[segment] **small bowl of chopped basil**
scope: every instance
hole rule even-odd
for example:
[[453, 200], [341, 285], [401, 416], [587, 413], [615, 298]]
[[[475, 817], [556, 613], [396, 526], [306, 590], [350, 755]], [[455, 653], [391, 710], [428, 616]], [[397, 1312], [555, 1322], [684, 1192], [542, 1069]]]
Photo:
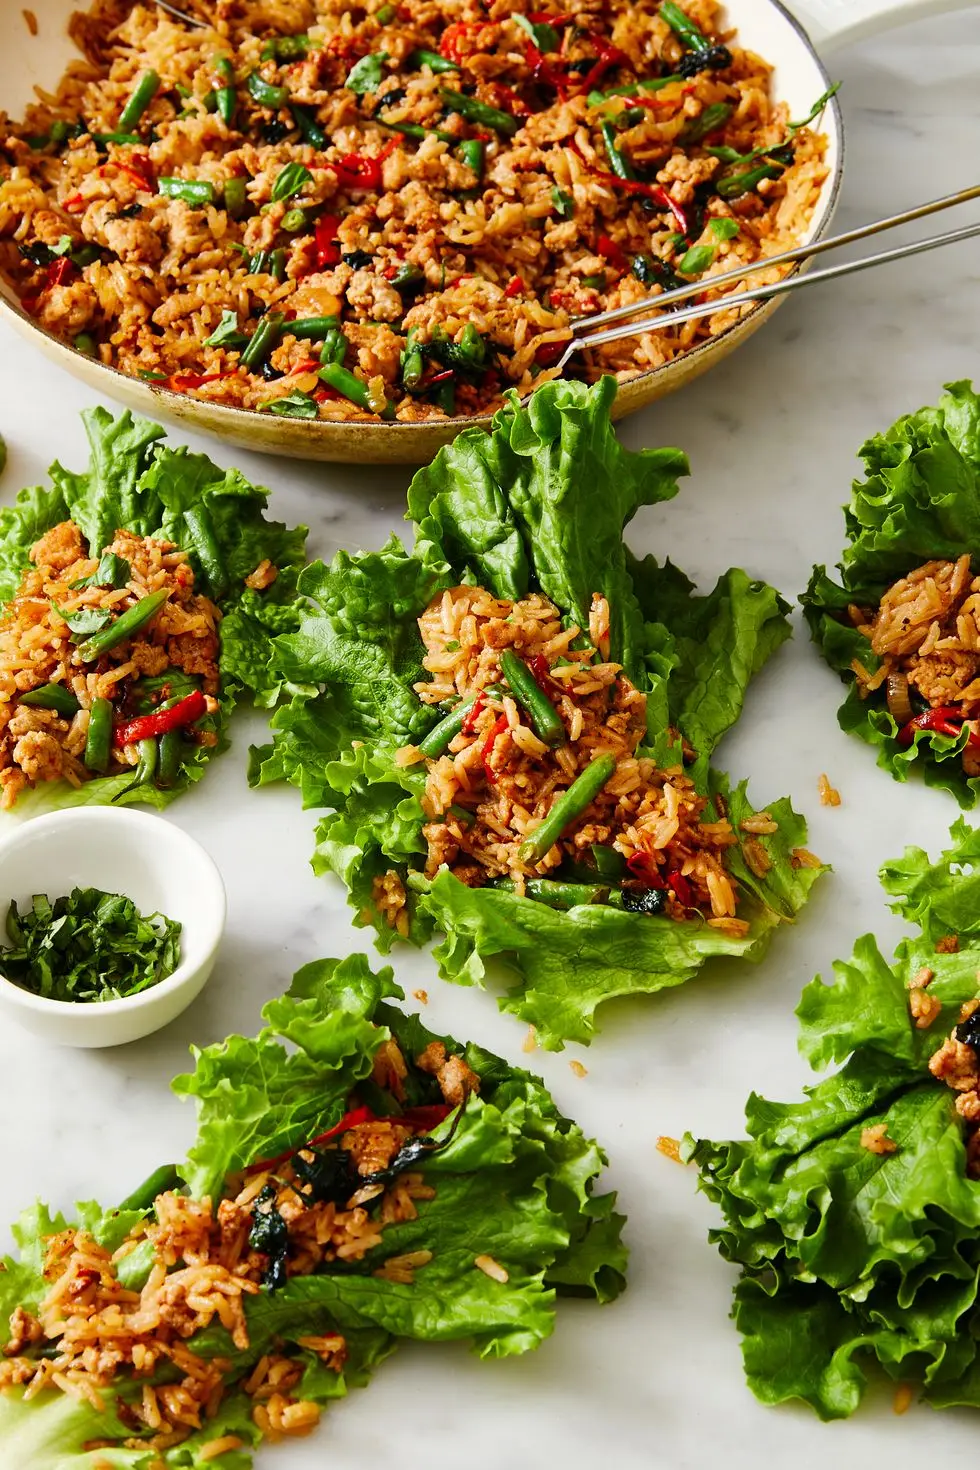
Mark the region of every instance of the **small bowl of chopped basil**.
[[25, 821], [0, 843], [0, 1009], [28, 1030], [54, 1043], [82, 1047], [105, 1047], [130, 1042], [154, 1032], [178, 1016], [199, 993], [211, 974], [224, 927], [226, 907], [223, 883], [213, 860], [195, 840], [162, 817], [135, 811], [82, 806]]

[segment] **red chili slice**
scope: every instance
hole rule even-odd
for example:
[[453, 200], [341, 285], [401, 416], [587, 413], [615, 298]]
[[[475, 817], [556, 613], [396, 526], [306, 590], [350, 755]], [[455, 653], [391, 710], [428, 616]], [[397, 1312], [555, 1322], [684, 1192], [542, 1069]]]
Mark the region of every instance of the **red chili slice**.
[[620, 246], [608, 234], [600, 234], [597, 241], [597, 253], [601, 255], [616, 269], [624, 271], [628, 269], [629, 265], [628, 258]]
[[627, 860], [627, 866], [632, 875], [651, 888], [664, 890], [667, 886], [661, 874], [658, 866], [652, 854], [639, 848]]
[[532, 657], [526, 661], [531, 672], [536, 682], [543, 692], [557, 698], [569, 693], [569, 690], [551, 677], [550, 667], [544, 655], [539, 654]]
[[492, 784], [496, 784], [497, 776], [490, 766], [489, 761], [497, 737], [508, 728], [508, 720], [506, 715], [500, 715], [487, 735], [481, 751], [481, 759], [487, 780]]
[[344, 156], [339, 162], [325, 165], [333, 171], [342, 187], [361, 190], [378, 190], [382, 184], [381, 161], [377, 158], [355, 153]]
[[470, 712], [464, 717], [460, 731], [465, 734], [472, 734], [487, 702], [487, 696], [481, 693], [477, 698]]
[[238, 369], [230, 369], [225, 371], [208, 374], [179, 373], [167, 377], [162, 384], [173, 392], [184, 392], [198, 388], [208, 383], [236, 375]]
[[138, 717], [116, 727], [113, 739], [114, 745], [118, 748], [162, 735], [174, 730], [184, 728], [196, 723], [207, 713], [207, 703], [204, 694], [200, 690], [195, 690], [169, 709], [160, 709], [146, 716]]
[[[965, 720], [963, 712], [958, 706], [941, 706], [924, 712], [906, 723], [899, 731], [896, 738], [898, 744], [906, 748], [912, 745], [916, 731], [929, 731], [943, 734], [953, 738], [961, 733]], [[969, 748], [980, 748], [980, 733], [971, 728], [969, 734]]]
[[677, 869], [667, 874], [667, 884], [673, 891], [677, 899], [684, 907], [689, 908], [694, 906], [693, 895], [689, 882]]
[[518, 276], [514, 276], [509, 282], [504, 291], [505, 297], [514, 298], [527, 289], [522, 277]]
[[598, 37], [591, 37], [592, 41], [598, 53], [598, 61], [582, 79], [581, 92], [587, 93], [597, 86], [599, 82], [608, 70], [628, 60], [624, 52], [603, 39]]
[[556, 364], [564, 352], [567, 345], [567, 341], [548, 341], [540, 345], [535, 352], [535, 362], [542, 367], [550, 367]]
[[57, 286], [64, 285], [71, 281], [77, 273], [77, 268], [68, 256], [61, 256], [47, 267], [45, 278], [45, 290]]
[[314, 233], [315, 258], [317, 269], [321, 270], [340, 263], [340, 247], [336, 240], [342, 218], [338, 215], [324, 214], [317, 222]]
[[273, 1158], [256, 1161], [245, 1170], [247, 1175], [276, 1168], [294, 1156], [304, 1148], [312, 1148], [326, 1142], [344, 1132], [365, 1123], [377, 1121], [376, 1117], [370, 1108], [362, 1105], [346, 1113], [337, 1125], [307, 1142], [292, 1148]]

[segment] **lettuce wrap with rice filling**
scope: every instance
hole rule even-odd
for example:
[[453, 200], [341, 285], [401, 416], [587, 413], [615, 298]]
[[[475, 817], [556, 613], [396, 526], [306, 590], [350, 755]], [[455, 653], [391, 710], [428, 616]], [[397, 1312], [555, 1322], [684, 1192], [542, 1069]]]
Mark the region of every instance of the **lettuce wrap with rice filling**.
[[961, 819], [952, 829], [952, 845], [934, 862], [919, 847], [881, 868], [880, 879], [893, 907], [917, 932], [900, 942], [890, 964], [870, 934], [859, 939], [849, 960], [835, 963], [832, 984], [816, 979], [805, 989], [798, 1010], [801, 1053], [815, 1068], [840, 1067], [809, 1089], [802, 1103], [778, 1104], [753, 1094], [746, 1105], [747, 1141], [719, 1142], [685, 1138], [680, 1155], [700, 1170], [700, 1187], [719, 1207], [726, 1223], [709, 1236], [725, 1258], [741, 1268], [733, 1308], [750, 1389], [764, 1404], [803, 1400], [824, 1420], [849, 1416], [858, 1407], [874, 1362], [890, 1377], [915, 1386], [932, 1406], [980, 1405], [980, 1335], [976, 1310], [980, 1260], [980, 921], [977, 900], [980, 836]]
[[[258, 1037], [235, 1036], [196, 1053], [196, 1071], [174, 1081], [177, 1094], [196, 1099], [199, 1132], [181, 1170], [160, 1170], [115, 1211], [80, 1204], [71, 1223], [38, 1204], [14, 1227], [19, 1253], [0, 1273], [0, 1426], [6, 1470], [94, 1470], [103, 1468], [195, 1470], [216, 1458], [231, 1470], [247, 1470], [260, 1439], [309, 1431], [328, 1402], [363, 1384], [400, 1339], [468, 1340], [481, 1358], [533, 1350], [554, 1329], [556, 1298], [564, 1293], [609, 1302], [623, 1290], [626, 1255], [613, 1195], [592, 1192], [605, 1161], [602, 1150], [559, 1112], [541, 1082], [480, 1048], [435, 1035], [392, 1002], [403, 998], [388, 969], [375, 975], [359, 955], [312, 963], [297, 973], [288, 994], [267, 1004]], [[92, 1342], [105, 1351], [93, 1367]]]
[[[820, 868], [803, 847], [806, 827], [784, 800], [759, 810], [708, 763], [716, 744], [739, 716], [749, 681], [790, 633], [785, 604], [771, 587], [731, 569], [705, 597], [669, 562], [637, 561], [623, 543], [623, 529], [640, 507], [672, 498], [689, 466], [679, 449], [625, 451], [608, 416], [616, 385], [609, 378], [592, 387], [555, 381], [495, 416], [492, 432], [466, 431], [414, 477], [407, 496], [416, 539], [410, 552], [393, 536], [381, 550], [310, 565], [299, 580], [306, 602], [299, 631], [276, 639], [275, 662], [282, 681], [305, 687], [273, 717], [273, 745], [253, 752], [252, 783], [288, 780], [299, 786], [306, 807], [328, 809], [317, 825], [314, 868], [343, 878], [359, 924], [375, 924], [382, 951], [401, 937], [422, 945], [439, 931], [446, 937], [435, 952], [444, 979], [483, 984], [488, 958], [499, 955], [516, 981], [500, 1005], [531, 1024], [546, 1047], [591, 1039], [596, 1008], [611, 996], [653, 992], [688, 980], [713, 954], [759, 958], [775, 928], [795, 919]], [[561, 828], [552, 848], [524, 862], [517, 850], [545, 842], [549, 819]], [[594, 783], [599, 790], [564, 823], [561, 813]]]
[[841, 727], [878, 749], [877, 764], [903, 783], [914, 768], [920, 770], [926, 784], [950, 791], [964, 809], [974, 806], [980, 793], [980, 586], [973, 577], [980, 564], [980, 400], [969, 382], [950, 383], [938, 405], [906, 416], [861, 447], [867, 478], [855, 482], [845, 516], [848, 544], [839, 563], [837, 582], [817, 565], [802, 601], [812, 637], [828, 663], [850, 687], [837, 716]]
[[227, 725], [237, 699], [248, 693], [258, 706], [273, 706], [280, 696], [280, 681], [269, 660], [273, 636], [299, 627], [296, 582], [304, 560], [305, 528], [290, 529], [264, 516], [269, 492], [250, 483], [237, 469], [223, 470], [204, 455], [161, 445], [164, 429], [125, 410], [116, 418], [102, 407], [81, 414], [91, 449], [88, 469], [78, 474], [54, 463], [47, 484], [23, 490], [0, 514], [0, 789], [4, 807], [24, 816], [71, 805], [148, 803], [160, 808], [201, 777], [209, 755], [225, 746]]

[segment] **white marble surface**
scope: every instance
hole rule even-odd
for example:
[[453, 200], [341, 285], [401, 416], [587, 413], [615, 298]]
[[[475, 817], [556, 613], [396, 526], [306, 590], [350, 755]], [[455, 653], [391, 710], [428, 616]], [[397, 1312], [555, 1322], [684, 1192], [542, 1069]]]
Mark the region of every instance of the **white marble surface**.
[[[910, 1468], [930, 1452], [936, 1423], [923, 1407], [898, 1420], [882, 1392], [850, 1424], [822, 1427], [806, 1410], [762, 1410], [743, 1387], [736, 1334], [727, 1320], [732, 1274], [703, 1239], [714, 1212], [694, 1191], [694, 1177], [654, 1153], [657, 1134], [738, 1132], [747, 1091], [792, 1098], [807, 1077], [796, 1055], [793, 1011], [801, 986], [870, 927], [889, 939], [897, 930], [882, 905], [873, 873], [910, 840], [937, 849], [955, 812], [941, 794], [894, 786], [864, 747], [843, 737], [833, 719], [840, 689], [799, 634], [757, 683], [743, 722], [721, 753], [731, 772], [751, 776], [759, 801], [788, 790], [811, 819], [812, 846], [835, 866], [795, 932], [782, 935], [761, 967], [718, 968], [678, 993], [609, 1013], [582, 1080], [569, 1071], [569, 1055], [535, 1057], [562, 1105], [604, 1140], [630, 1221], [632, 1284], [622, 1301], [602, 1311], [576, 1303], [562, 1307], [557, 1335], [534, 1358], [480, 1365], [461, 1347], [404, 1349], [371, 1387], [332, 1412], [315, 1440], [260, 1453], [259, 1466], [307, 1470], [326, 1462], [350, 1470], [396, 1447], [410, 1467], [586, 1465], [605, 1457], [622, 1469], [695, 1470], [722, 1459], [733, 1470], [755, 1470], [763, 1458], [816, 1470], [833, 1456], [842, 1470], [858, 1470], [873, 1454]], [[976, 341], [980, 286], [973, 244], [794, 298], [741, 352], [689, 389], [628, 422], [622, 434], [631, 446], [677, 442], [690, 453], [694, 474], [675, 503], [643, 514], [632, 531], [635, 549], [669, 555], [705, 585], [732, 562], [768, 578], [791, 597], [804, 585], [813, 560], [835, 560], [843, 535], [840, 511], [864, 437], [935, 397], [944, 381], [980, 373]], [[161, 1161], [180, 1156], [192, 1136], [192, 1114], [168, 1093], [169, 1079], [188, 1064], [187, 1046], [256, 1027], [259, 1009], [307, 959], [365, 947], [366, 936], [351, 928], [339, 884], [313, 878], [308, 867], [312, 821], [290, 791], [248, 792], [244, 778], [247, 746], [262, 722], [239, 721], [233, 749], [171, 816], [202, 840], [220, 864], [229, 888], [230, 923], [217, 970], [202, 998], [166, 1031], [145, 1042], [102, 1054], [53, 1050], [12, 1029], [0, 1035], [5, 1118], [1, 1133], [0, 1222], [38, 1195], [63, 1208], [79, 1197], [118, 1198]], [[980, 61], [980, 11], [909, 27], [833, 57], [848, 125], [848, 166], [839, 223], [845, 227], [975, 181], [980, 139], [976, 78]], [[309, 522], [311, 554], [379, 544], [400, 519], [408, 472], [307, 467], [239, 454], [243, 470], [274, 488], [274, 508], [284, 520]], [[11, 450], [0, 499], [37, 480], [54, 455], [75, 466], [85, 454], [77, 410], [96, 400], [84, 389], [0, 330], [0, 426]], [[523, 1031], [485, 995], [441, 985], [425, 955], [402, 953], [394, 961], [405, 990], [428, 989], [428, 1021], [520, 1057]], [[965, 1414], [945, 1414], [941, 1430], [947, 1455], [973, 1453], [977, 1421]], [[841, 787], [843, 807], [822, 810], [815, 791], [822, 770]]]

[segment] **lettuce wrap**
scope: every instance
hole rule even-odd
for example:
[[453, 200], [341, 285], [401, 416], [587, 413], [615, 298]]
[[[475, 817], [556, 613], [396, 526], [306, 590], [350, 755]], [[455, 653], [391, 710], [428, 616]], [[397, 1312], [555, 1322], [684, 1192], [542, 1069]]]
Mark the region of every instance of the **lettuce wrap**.
[[[785, 604], [773, 588], [732, 569], [704, 596], [671, 563], [636, 559], [623, 542], [623, 529], [641, 507], [673, 498], [689, 465], [679, 449], [624, 450], [608, 417], [616, 385], [607, 378], [594, 386], [559, 382], [545, 384], [524, 408], [515, 403], [495, 416], [491, 433], [467, 430], [414, 477], [408, 493], [408, 517], [416, 529], [411, 552], [395, 536], [380, 550], [312, 564], [303, 571], [298, 588], [306, 600], [300, 629], [276, 640], [275, 663], [281, 681], [306, 687], [275, 714], [273, 744], [253, 752], [253, 784], [287, 779], [299, 787], [306, 807], [326, 809], [316, 828], [315, 871], [336, 873], [347, 885], [356, 923], [377, 925], [379, 949], [388, 950], [396, 937], [375, 902], [375, 882], [391, 871], [408, 882], [406, 938], [419, 945], [442, 933], [435, 953], [443, 979], [482, 985], [490, 957], [499, 955], [514, 983], [499, 1004], [533, 1026], [546, 1048], [592, 1038], [597, 1007], [612, 997], [653, 992], [688, 981], [712, 955], [759, 958], [776, 927], [794, 921], [819, 871], [799, 856], [806, 830], [785, 799], [766, 804], [775, 829], [762, 840], [766, 857], [753, 866], [745, 857], [740, 823], [755, 812], [746, 791], [709, 766], [714, 747], [740, 716], [749, 682], [790, 633]], [[506, 600], [541, 592], [571, 621], [586, 629], [594, 593], [609, 601], [609, 653], [647, 700], [647, 731], [640, 754], [668, 766], [684, 757], [697, 789], [729, 816], [739, 839], [727, 858], [747, 930], [736, 936], [694, 918], [682, 923], [589, 903], [561, 911], [502, 888], [468, 887], [445, 868], [429, 883], [418, 882], [426, 851], [422, 805], [425, 771], [396, 761], [399, 748], [421, 740], [438, 719], [412, 688], [424, 675], [418, 617], [438, 592], [468, 582]]]
[[[196, 584], [209, 591], [220, 613], [220, 708], [197, 725], [212, 743], [184, 743], [178, 770], [167, 787], [149, 782], [133, 787], [132, 773], [95, 777], [76, 788], [64, 780], [43, 781], [18, 796], [13, 811], [19, 817], [70, 805], [147, 803], [161, 808], [201, 777], [210, 755], [227, 744], [226, 727], [237, 700], [248, 694], [258, 706], [271, 707], [279, 697], [282, 683], [269, 658], [273, 636], [299, 627], [296, 581], [304, 560], [305, 527], [290, 529], [264, 515], [269, 492], [248, 482], [238, 470], [220, 468], [204, 455], [162, 445], [165, 429], [126, 411], [115, 417], [101, 406], [81, 413], [90, 446], [89, 468], [77, 474], [56, 463], [50, 468], [48, 484], [22, 490], [12, 506], [0, 510], [0, 603], [15, 598], [34, 545], [49, 531], [67, 521], [74, 521], [95, 558], [120, 530], [167, 541], [189, 553]], [[140, 688], [178, 695], [187, 693], [194, 683], [182, 676], [140, 680]], [[273, 582], [260, 591], [246, 585], [246, 580], [266, 561], [276, 570]], [[198, 550], [202, 529], [206, 540], [207, 566]]]
[[[698, 1165], [702, 1190], [719, 1206], [726, 1223], [710, 1235], [724, 1257], [741, 1268], [733, 1308], [749, 1386], [764, 1404], [802, 1399], [824, 1420], [849, 1416], [860, 1404], [869, 1368], [877, 1363], [889, 1377], [915, 1386], [932, 1406], [980, 1405], [980, 1327], [976, 1310], [980, 1260], [980, 1183], [977, 1179], [975, 1101], [964, 1074], [947, 1086], [951, 1059], [976, 1071], [980, 1034], [969, 1018], [978, 997], [980, 835], [961, 820], [952, 828], [952, 845], [935, 863], [918, 847], [883, 867], [879, 876], [892, 906], [918, 932], [900, 942], [890, 964], [870, 934], [857, 940], [851, 959], [834, 964], [834, 983], [811, 982], [798, 1007], [801, 1052], [814, 1067], [841, 1066], [807, 1091], [802, 1103], [779, 1104], [753, 1094], [746, 1105], [747, 1142], [684, 1141], [682, 1156]], [[974, 1043], [958, 1053], [964, 1036]]]
[[[158, 1175], [119, 1208], [105, 1211], [92, 1202], [79, 1205], [71, 1222], [39, 1205], [25, 1213], [13, 1231], [20, 1251], [0, 1272], [0, 1340], [8, 1365], [58, 1358], [58, 1339], [34, 1342], [11, 1357], [9, 1319], [17, 1308], [40, 1314], [58, 1270], [43, 1270], [57, 1232], [81, 1230], [111, 1253], [129, 1238], [138, 1242], [115, 1267], [121, 1286], [139, 1292], [145, 1287], [155, 1257], [139, 1230], [179, 1199], [218, 1201], [235, 1193], [251, 1168], [274, 1169], [287, 1154], [353, 1124], [366, 1107], [377, 1121], [423, 1114], [431, 1119], [417, 1171], [429, 1187], [412, 1217], [384, 1226], [380, 1241], [361, 1257], [272, 1279], [270, 1255], [262, 1287], [244, 1299], [246, 1338], [232, 1337], [217, 1317], [185, 1342], [200, 1366], [218, 1363], [224, 1393], [199, 1427], [170, 1447], [152, 1448], [153, 1432], [133, 1411], [146, 1383], [158, 1387], [174, 1380], [165, 1367], [137, 1378], [128, 1367], [99, 1389], [100, 1407], [47, 1387], [27, 1400], [17, 1386], [0, 1389], [0, 1432], [5, 1470], [197, 1469], [208, 1463], [207, 1445], [231, 1437], [219, 1463], [228, 1470], [247, 1470], [261, 1435], [250, 1376], [266, 1355], [289, 1359], [295, 1370], [291, 1398], [320, 1407], [362, 1385], [402, 1338], [436, 1342], [466, 1339], [483, 1359], [535, 1349], [553, 1330], [557, 1297], [566, 1293], [606, 1303], [623, 1290], [626, 1255], [613, 1195], [592, 1192], [606, 1158], [598, 1146], [560, 1114], [540, 1081], [474, 1045], [437, 1037], [392, 1001], [403, 998], [388, 969], [373, 974], [364, 956], [310, 963], [297, 973], [287, 994], [265, 1006], [264, 1027], [255, 1038], [236, 1036], [196, 1053], [196, 1071], [175, 1080], [174, 1090], [197, 1104], [199, 1129], [188, 1159], [163, 1190]], [[455, 1108], [444, 1107], [440, 1084], [415, 1061], [435, 1044], [443, 1046], [460, 1072], [478, 1079]], [[395, 1043], [406, 1065], [398, 1083], [382, 1081], [378, 1063]], [[342, 1336], [343, 1350], [327, 1364], [314, 1346], [330, 1333]], [[264, 1195], [250, 1205], [253, 1248], [273, 1251], [267, 1236], [255, 1245]], [[177, 1251], [167, 1278], [176, 1285], [188, 1263]], [[326, 1149], [305, 1154], [321, 1165], [332, 1157]], [[381, 1198], [363, 1208], [380, 1219]], [[416, 1263], [413, 1274], [397, 1268], [406, 1259]]]
[[[889, 710], [885, 685], [864, 699], [855, 664], [873, 678], [884, 663], [865, 631], [853, 624], [849, 608], [875, 609], [889, 586], [929, 561], [953, 562], [968, 553], [975, 573], [980, 567], [980, 400], [969, 382], [950, 383], [938, 405], [903, 417], [884, 433], [874, 436], [861, 449], [867, 478], [855, 483], [844, 516], [848, 543], [838, 566], [839, 582], [817, 565], [802, 601], [812, 637], [829, 664], [850, 687], [837, 716], [841, 727], [878, 749], [877, 764], [904, 783], [914, 767], [921, 770], [925, 784], [950, 791], [964, 809], [974, 806], [980, 794], [980, 778], [963, 770], [963, 753], [976, 742], [961, 717], [943, 728], [905, 729]], [[915, 715], [928, 707], [919, 699], [907, 713]]]

